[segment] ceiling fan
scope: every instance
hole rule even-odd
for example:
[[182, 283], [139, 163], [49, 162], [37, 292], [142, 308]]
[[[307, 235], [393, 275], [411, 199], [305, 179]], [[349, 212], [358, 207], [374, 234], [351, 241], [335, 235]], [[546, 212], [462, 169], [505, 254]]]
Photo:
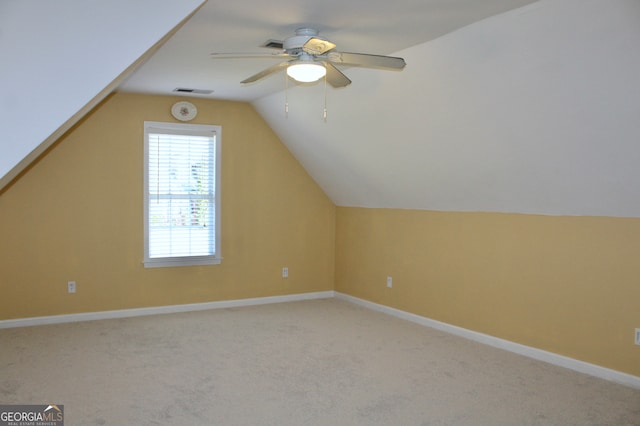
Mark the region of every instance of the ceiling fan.
[[318, 35], [318, 31], [312, 28], [300, 28], [295, 31], [295, 35], [287, 38], [283, 41], [275, 40], [269, 40], [260, 47], [277, 49], [278, 53], [262, 53], [234, 54], [214, 53], [210, 54], [214, 58], [261, 57], [272, 58], [286, 58], [286, 60], [263, 70], [240, 82], [244, 84], [255, 82], [283, 69], [286, 69], [288, 75], [299, 82], [315, 82], [326, 75], [326, 81], [334, 87], [343, 87], [350, 84], [351, 80], [338, 69], [336, 65], [352, 66], [392, 70], [402, 70], [406, 64], [403, 58], [362, 53], [351, 53], [335, 51], [336, 45], [330, 41]]

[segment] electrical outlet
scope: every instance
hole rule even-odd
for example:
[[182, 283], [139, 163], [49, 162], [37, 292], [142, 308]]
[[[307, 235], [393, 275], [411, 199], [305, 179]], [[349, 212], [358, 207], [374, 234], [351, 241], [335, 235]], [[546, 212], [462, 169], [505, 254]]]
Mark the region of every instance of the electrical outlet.
[[636, 345], [640, 345], [640, 328], [636, 328], [635, 331], [635, 343]]
[[282, 270], [282, 278], [288, 278], [289, 270], [288, 272], [288, 267], [283, 267]]
[[388, 288], [392, 288], [393, 286], [393, 280], [391, 276], [387, 276], [387, 286]]
[[68, 284], [68, 293], [76, 293], [76, 282], [74, 281], [69, 281]]

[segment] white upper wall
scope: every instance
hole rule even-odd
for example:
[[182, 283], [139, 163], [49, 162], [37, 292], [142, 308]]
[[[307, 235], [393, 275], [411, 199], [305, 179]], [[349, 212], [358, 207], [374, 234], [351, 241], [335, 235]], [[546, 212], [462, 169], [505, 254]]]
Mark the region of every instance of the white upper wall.
[[112, 0], [99, 2], [76, 0], [39, 1], [33, 0], [10, 1], [3, 0], [0, 4], [0, 125], [3, 133], [0, 143], [0, 189], [26, 165], [25, 160], [43, 149], [42, 145], [62, 126], [78, 113], [149, 49], [202, 4], [205, 0]]
[[323, 86], [289, 89], [289, 118], [284, 117], [284, 93], [262, 98], [253, 104], [337, 205], [458, 211], [481, 211], [568, 215], [640, 216], [640, 0], [544, 0], [482, 21], [435, 40], [397, 53], [409, 64], [401, 73], [359, 69], [348, 70], [354, 84], [342, 90], [328, 90], [328, 122], [322, 122]]

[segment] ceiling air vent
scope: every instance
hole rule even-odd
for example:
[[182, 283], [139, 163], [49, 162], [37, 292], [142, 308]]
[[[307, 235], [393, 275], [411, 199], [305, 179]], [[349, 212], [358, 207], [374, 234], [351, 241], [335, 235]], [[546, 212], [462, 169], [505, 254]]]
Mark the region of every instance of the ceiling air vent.
[[199, 94], [206, 95], [210, 94], [214, 92], [213, 90], [200, 89], [184, 88], [175, 88], [172, 92], [182, 93]]
[[283, 41], [270, 39], [265, 42], [265, 43], [261, 45], [261, 47], [277, 49], [283, 49]]

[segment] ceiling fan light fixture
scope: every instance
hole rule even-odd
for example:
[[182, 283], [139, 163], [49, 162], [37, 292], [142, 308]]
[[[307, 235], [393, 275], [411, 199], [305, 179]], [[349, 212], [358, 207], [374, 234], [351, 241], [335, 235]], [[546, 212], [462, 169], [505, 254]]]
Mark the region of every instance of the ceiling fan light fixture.
[[288, 66], [286, 71], [288, 75], [296, 81], [305, 83], [314, 82], [318, 80], [326, 75], [326, 69], [323, 65], [313, 62], [301, 61]]

